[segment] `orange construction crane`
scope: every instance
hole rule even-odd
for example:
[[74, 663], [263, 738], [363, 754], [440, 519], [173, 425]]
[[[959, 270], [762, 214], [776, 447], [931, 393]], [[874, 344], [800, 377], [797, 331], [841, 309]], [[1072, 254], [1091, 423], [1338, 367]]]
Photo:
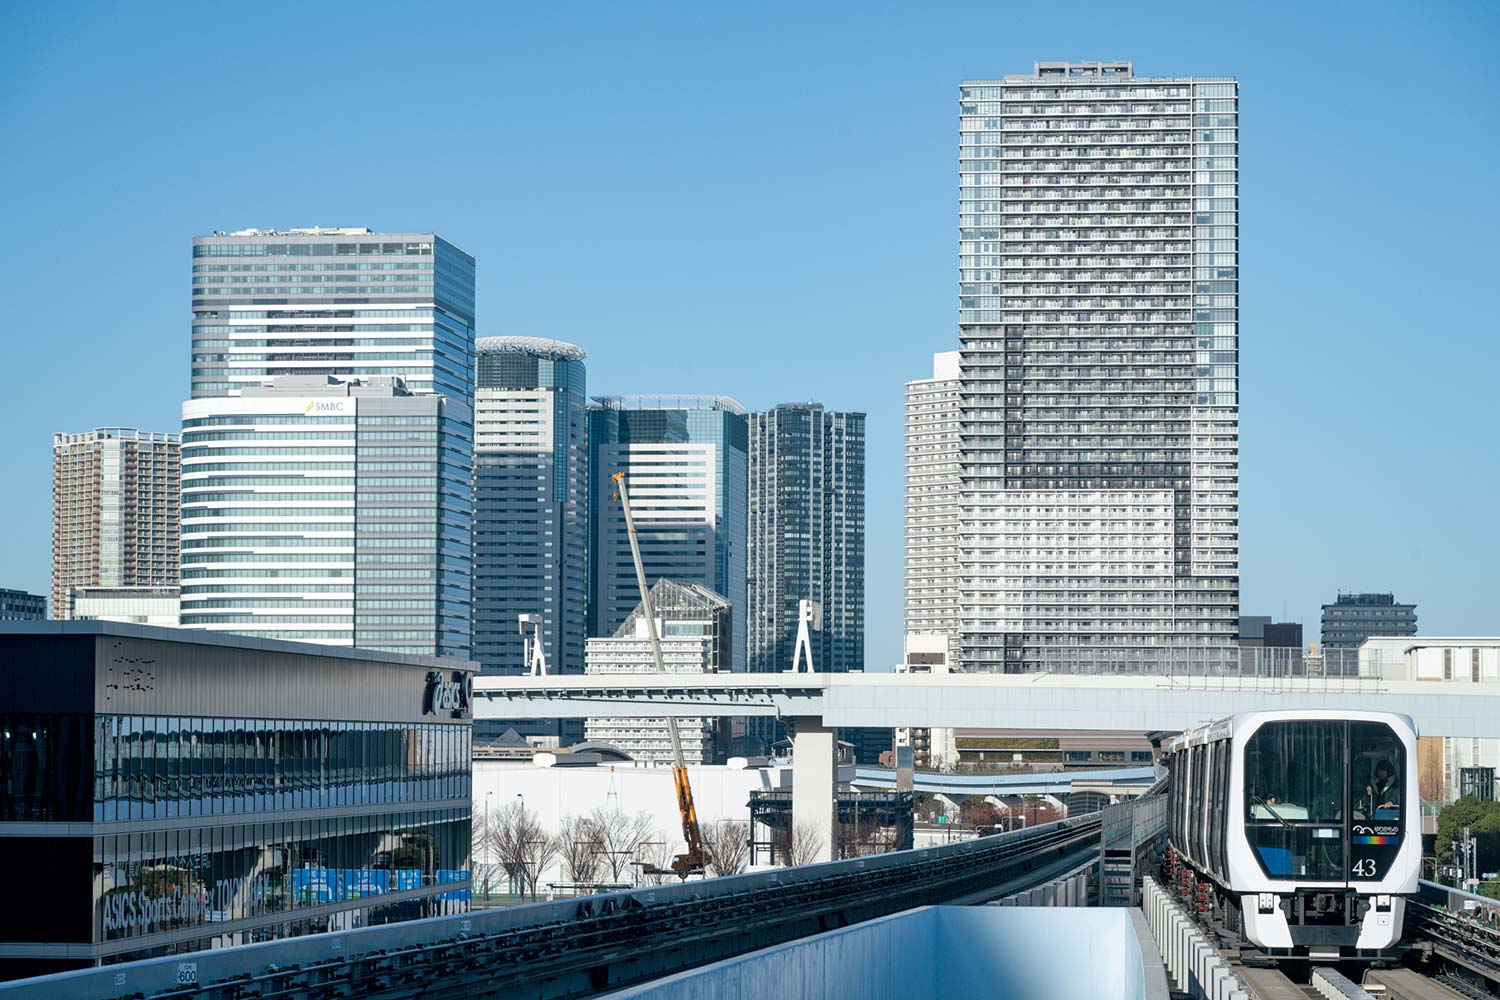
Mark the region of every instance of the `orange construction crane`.
[[[670, 870], [682, 880], [693, 874], [702, 874], [707, 860], [675, 717], [668, 715], [667, 722], [673, 753], [673, 775], [686, 851], [673, 859]], [[644, 569], [624, 472], [618, 472], [611, 477], [615, 487], [615, 498], [621, 503], [650, 642], [657, 672], [664, 675], [665, 670], [660, 637]]]

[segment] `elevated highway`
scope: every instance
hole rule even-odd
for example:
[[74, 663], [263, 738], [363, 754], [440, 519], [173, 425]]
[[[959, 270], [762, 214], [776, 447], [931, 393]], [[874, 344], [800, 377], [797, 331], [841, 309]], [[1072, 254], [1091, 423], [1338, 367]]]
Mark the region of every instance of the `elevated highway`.
[[859, 673], [833, 674], [782, 673], [778, 674], [620, 675], [481, 677], [474, 680], [475, 719], [533, 719], [602, 716], [635, 717], [754, 716], [804, 720], [821, 727], [925, 727], [1159, 731], [1177, 731], [1240, 712], [1293, 708], [1399, 711], [1413, 716], [1422, 735], [1500, 739], [1500, 683], [1451, 684], [1367, 677], [1027, 673], [926, 675]]

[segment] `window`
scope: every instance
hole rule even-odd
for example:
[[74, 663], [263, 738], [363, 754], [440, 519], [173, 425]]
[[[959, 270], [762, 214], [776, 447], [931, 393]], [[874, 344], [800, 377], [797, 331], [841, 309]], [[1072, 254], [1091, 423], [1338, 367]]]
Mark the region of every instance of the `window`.
[[1450, 682], [1453, 678], [1453, 649], [1443, 649], [1443, 679]]
[[1250, 738], [1245, 751], [1246, 834], [1268, 876], [1309, 881], [1345, 882], [1351, 879], [1376, 879], [1384, 876], [1400, 847], [1406, 760], [1403, 745], [1389, 727], [1380, 723], [1311, 720], [1267, 723]]
[[1470, 653], [1471, 679], [1472, 683], [1479, 683], [1481, 679], [1480, 652], [1479, 648], [1476, 647], [1471, 649]]

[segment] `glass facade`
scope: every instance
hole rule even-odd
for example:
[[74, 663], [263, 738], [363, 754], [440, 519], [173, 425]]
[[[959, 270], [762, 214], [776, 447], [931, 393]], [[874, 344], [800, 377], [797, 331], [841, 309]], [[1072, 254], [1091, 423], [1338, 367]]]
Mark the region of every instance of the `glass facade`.
[[1263, 870], [1270, 877], [1339, 882], [1379, 879], [1387, 873], [1400, 848], [1403, 833], [1402, 814], [1407, 762], [1404, 747], [1393, 731], [1383, 723], [1313, 720], [1266, 723], [1251, 736], [1245, 750], [1245, 832]]
[[[101, 890], [96, 902], [95, 940], [108, 942], [194, 927], [211, 930], [212, 925], [467, 880], [470, 830], [468, 810], [430, 809], [366, 816], [234, 824], [212, 827], [94, 837], [95, 879]], [[427, 897], [428, 904], [467, 900], [467, 886], [445, 893]], [[413, 915], [434, 915], [462, 908], [429, 904]], [[310, 932], [332, 929], [325, 923]]]
[[[588, 468], [585, 353], [574, 345], [531, 337], [497, 337], [478, 340], [475, 424], [474, 653], [486, 674], [517, 674], [529, 670], [524, 637], [517, 630], [519, 615], [540, 615], [542, 646], [549, 672], [564, 674], [583, 673], [588, 539]], [[535, 721], [487, 720], [477, 726], [481, 741], [513, 728], [521, 735], [555, 737], [565, 745], [583, 738], [580, 720]]]
[[1129, 64], [1042, 64], [1033, 75], [963, 83], [960, 98], [960, 313], [962, 442], [960, 468], [960, 668], [975, 670], [1023, 670], [1117, 659], [1164, 647], [1227, 647], [1235, 635], [1238, 606], [1238, 85], [1231, 79], [1137, 78]]
[[379, 234], [360, 229], [336, 230], [251, 231], [194, 239], [192, 274], [193, 310], [192, 397], [221, 395], [282, 375], [400, 376], [416, 391], [439, 393], [467, 404], [473, 399], [474, 293], [475, 259], [436, 234]]
[[314, 385], [327, 379], [279, 380], [273, 388], [246, 389], [239, 398], [191, 400], [184, 404], [182, 510], [188, 523], [182, 555], [181, 625], [416, 654], [468, 656], [470, 650], [472, 563], [472, 415], [467, 405], [440, 396], [411, 394], [396, 380]]
[[[42, 907], [10, 907], [0, 915], [0, 937], [12, 950], [0, 963], [0, 977], [250, 942], [460, 911], [467, 908], [471, 830], [471, 741], [467, 677], [460, 661], [348, 653], [162, 628], [77, 621], [70, 633], [0, 636], [0, 654], [19, 668], [0, 708], [0, 818], [14, 859], [6, 889], [17, 899], [46, 901]], [[173, 709], [173, 714], [145, 714], [147, 704]], [[46, 679], [25, 667], [46, 663]], [[56, 945], [74, 945], [63, 959]]]
[[627, 536], [610, 477], [625, 470], [638, 523], [638, 533], [648, 584], [662, 577], [702, 585], [728, 599], [735, 613], [728, 661], [721, 669], [744, 670], [746, 662], [748, 451], [748, 425], [742, 406], [725, 397], [606, 397], [589, 409], [589, 468], [592, 481], [589, 636], [609, 636], [640, 601]]

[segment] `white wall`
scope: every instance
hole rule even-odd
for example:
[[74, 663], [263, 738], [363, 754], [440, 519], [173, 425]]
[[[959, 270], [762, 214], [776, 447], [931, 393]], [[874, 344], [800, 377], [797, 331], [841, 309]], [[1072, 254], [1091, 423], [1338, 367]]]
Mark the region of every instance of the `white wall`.
[[617, 997], [687, 1000], [709, 997], [738, 1000], [775, 996], [785, 1000], [927, 1000], [974, 996], [1002, 996], [1010, 1000], [1053, 1000], [1076, 997], [1115, 997], [1124, 1000], [1145, 1000], [1147, 989], [1139, 942], [1126, 910], [1067, 907], [926, 907], [769, 948], [616, 993]]
[[[596, 808], [607, 807], [631, 815], [645, 811], [650, 817], [652, 826], [677, 854], [685, 850], [671, 768], [622, 764], [587, 767], [540, 767], [532, 763], [476, 759], [473, 763], [474, 813], [482, 817], [487, 805], [493, 816], [523, 797], [526, 808], [537, 815], [545, 830], [556, 833], [565, 817], [586, 815]], [[747, 769], [713, 765], [688, 767], [689, 778], [700, 823], [705, 826], [725, 819], [749, 823], [748, 803], [751, 790], [790, 789], [792, 769], [788, 766]], [[541, 883], [561, 880], [555, 872], [542, 876]]]

